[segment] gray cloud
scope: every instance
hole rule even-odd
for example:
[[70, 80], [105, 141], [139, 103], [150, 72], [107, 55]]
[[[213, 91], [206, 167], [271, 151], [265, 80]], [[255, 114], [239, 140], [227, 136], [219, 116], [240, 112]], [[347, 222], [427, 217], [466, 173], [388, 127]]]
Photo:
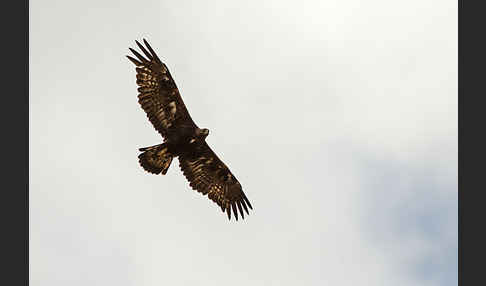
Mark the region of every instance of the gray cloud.
[[[421, 166], [414, 166], [409, 163], [390, 160], [379, 161], [372, 158], [363, 161], [363, 174], [366, 181], [362, 198], [365, 206], [362, 210], [363, 234], [371, 240], [373, 244], [389, 254], [400, 271], [399, 275], [412, 277], [418, 281], [424, 281], [433, 285], [456, 285], [458, 280], [457, 273], [457, 225], [458, 221], [457, 212], [457, 175], [449, 174], [447, 168], [439, 166], [435, 168], [425, 168]], [[371, 225], [365, 222], [373, 222]]]

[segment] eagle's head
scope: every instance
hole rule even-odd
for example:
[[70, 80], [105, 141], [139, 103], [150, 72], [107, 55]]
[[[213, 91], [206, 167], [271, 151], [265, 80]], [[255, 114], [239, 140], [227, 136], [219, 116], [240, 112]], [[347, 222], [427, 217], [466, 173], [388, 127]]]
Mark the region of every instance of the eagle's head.
[[209, 134], [209, 130], [205, 128], [201, 129], [197, 128], [196, 131], [197, 138], [198, 137], [202, 139], [205, 139], [208, 135]]

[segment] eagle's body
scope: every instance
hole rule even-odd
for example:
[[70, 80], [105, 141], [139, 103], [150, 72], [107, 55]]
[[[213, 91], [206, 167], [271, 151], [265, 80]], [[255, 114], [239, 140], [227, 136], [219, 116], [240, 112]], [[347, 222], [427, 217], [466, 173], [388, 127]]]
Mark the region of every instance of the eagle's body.
[[200, 129], [192, 120], [183, 102], [176, 85], [165, 64], [161, 62], [146, 40], [144, 40], [147, 50], [136, 40], [138, 46], [147, 58], [130, 48], [137, 58], [126, 56], [136, 65], [139, 102], [146, 113], [150, 121], [155, 128], [163, 137], [163, 143], [149, 147], [140, 148], [139, 163], [149, 173], [165, 175], [174, 157], [178, 158], [181, 170], [190, 183], [192, 188], [206, 195], [220, 206], [223, 212], [226, 211], [229, 219], [231, 218], [231, 209], [238, 220], [238, 211], [244, 219], [243, 209], [248, 213], [247, 205], [251, 209], [251, 204], [243, 192], [240, 184], [228, 168], [216, 155], [207, 144], [205, 140], [209, 133], [209, 129]]

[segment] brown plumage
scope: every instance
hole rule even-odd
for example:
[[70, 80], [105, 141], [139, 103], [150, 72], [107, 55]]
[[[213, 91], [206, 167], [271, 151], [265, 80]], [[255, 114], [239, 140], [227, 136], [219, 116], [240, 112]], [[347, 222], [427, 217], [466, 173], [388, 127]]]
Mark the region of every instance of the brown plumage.
[[138, 156], [140, 165], [149, 173], [165, 175], [174, 157], [178, 157], [181, 170], [193, 189], [207, 196], [221, 207], [222, 211], [227, 213], [230, 220], [232, 211], [237, 221], [239, 213], [244, 219], [244, 211], [248, 214], [248, 208], [253, 209], [239, 182], [229, 169], [216, 155], [207, 144], [205, 140], [209, 133], [209, 129], [200, 129], [192, 120], [173, 79], [167, 67], [159, 58], [144, 38], [145, 47], [136, 40], [137, 45], [145, 57], [132, 48], [129, 49], [136, 57], [127, 56], [136, 66], [139, 103], [146, 113], [149, 120], [155, 128], [163, 137], [163, 144], [138, 149], [143, 152]]

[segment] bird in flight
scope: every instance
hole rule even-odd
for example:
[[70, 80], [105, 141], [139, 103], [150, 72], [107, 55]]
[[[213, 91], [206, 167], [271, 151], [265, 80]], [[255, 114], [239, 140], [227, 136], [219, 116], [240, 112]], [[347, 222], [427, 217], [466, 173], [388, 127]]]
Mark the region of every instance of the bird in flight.
[[217, 156], [208, 145], [205, 140], [210, 131], [205, 128], [201, 129], [194, 123], [181, 97], [178, 89], [167, 67], [159, 58], [146, 40], [144, 40], [145, 47], [136, 40], [137, 45], [145, 57], [133, 49], [129, 48], [136, 58], [127, 55], [128, 59], [136, 65], [136, 82], [138, 86], [138, 101], [153, 126], [163, 138], [163, 143], [148, 147], [140, 148], [139, 162], [145, 171], [155, 174], [165, 175], [174, 157], [178, 157], [180, 168], [193, 189], [203, 194], [220, 206], [221, 210], [227, 213], [229, 221], [233, 210], [234, 217], [238, 220], [238, 211], [244, 220], [244, 211], [248, 214], [248, 208], [253, 209], [239, 182], [229, 169]]

